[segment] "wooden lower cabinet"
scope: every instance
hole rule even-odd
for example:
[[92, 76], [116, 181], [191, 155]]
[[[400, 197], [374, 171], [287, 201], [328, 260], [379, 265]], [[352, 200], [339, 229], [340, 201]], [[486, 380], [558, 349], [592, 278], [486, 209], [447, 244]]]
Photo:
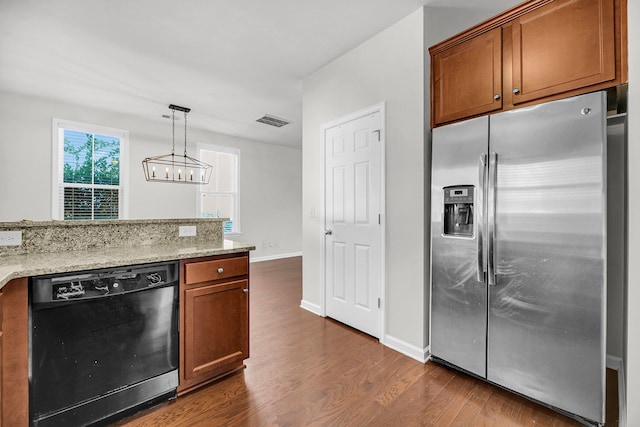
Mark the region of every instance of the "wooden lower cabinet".
[[[2, 319], [3, 299], [3, 295], [1, 289], [0, 291], [0, 378], [2, 378], [2, 360], [3, 360], [2, 356], [3, 348], [2, 343], [3, 345], [2, 326]], [[2, 426], [2, 403], [1, 405], [3, 393], [2, 392], [2, 388], [0, 385], [0, 427]]]
[[28, 320], [28, 278], [13, 279], [2, 288], [2, 346], [2, 354], [1, 371], [2, 375], [1, 394], [1, 426], [29, 426], [29, 401], [28, 364], [29, 354], [28, 343], [29, 339]]
[[248, 253], [239, 255], [224, 256], [185, 260], [181, 262], [180, 305], [181, 310], [180, 351], [180, 383], [177, 393], [182, 394], [244, 367], [244, 360], [249, 357], [249, 276]]

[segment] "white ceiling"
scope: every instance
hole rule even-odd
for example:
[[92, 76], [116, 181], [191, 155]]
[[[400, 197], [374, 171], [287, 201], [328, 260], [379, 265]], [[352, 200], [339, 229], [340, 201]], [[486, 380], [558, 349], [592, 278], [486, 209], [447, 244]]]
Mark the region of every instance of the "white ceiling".
[[[270, 143], [300, 147], [302, 130], [301, 115], [302, 79], [321, 67], [423, 6], [461, 7], [468, 4], [508, 8], [514, 0], [343, 0], [54, 0], [0, 0], [0, 90], [45, 97], [127, 114], [161, 122], [163, 114], [170, 114], [169, 103], [191, 108], [189, 126]], [[277, 129], [254, 121], [265, 113], [291, 120], [292, 124]]]

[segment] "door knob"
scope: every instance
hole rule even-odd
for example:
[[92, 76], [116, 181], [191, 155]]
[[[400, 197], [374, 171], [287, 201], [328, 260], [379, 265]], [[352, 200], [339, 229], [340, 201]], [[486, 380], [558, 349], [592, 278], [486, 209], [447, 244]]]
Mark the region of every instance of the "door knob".
[[512, 92], [514, 93], [512, 94], [516, 94], [516, 95], [520, 93], [520, 89], [518, 88], [514, 88]]
[[498, 100], [500, 100], [500, 94], [494, 94], [493, 99], [497, 101]]
[[246, 294], [250, 293], [249, 292], [249, 289], [247, 288], [243, 288], [243, 292]]
[[325, 235], [332, 235], [332, 230], [328, 229], [326, 230], [325, 231]]

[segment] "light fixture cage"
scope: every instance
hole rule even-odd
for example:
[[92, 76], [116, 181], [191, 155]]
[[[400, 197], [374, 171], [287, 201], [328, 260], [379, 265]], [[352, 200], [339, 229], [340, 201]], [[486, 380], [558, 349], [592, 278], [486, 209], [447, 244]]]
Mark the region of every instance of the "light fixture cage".
[[[187, 140], [187, 114], [191, 109], [171, 104], [169, 108], [173, 110], [172, 121], [172, 150], [170, 154], [148, 157], [143, 160], [142, 164], [146, 180], [153, 182], [179, 183], [188, 184], [208, 184], [212, 174], [213, 166], [189, 156], [188, 157], [186, 148]], [[184, 112], [185, 123], [184, 134], [184, 155], [175, 155], [175, 110]]]
[[181, 155], [170, 154], [145, 158], [142, 162], [146, 180], [156, 182], [164, 182], [194, 184], [208, 184], [212, 173], [213, 167], [208, 164], [186, 155], [180, 156]]

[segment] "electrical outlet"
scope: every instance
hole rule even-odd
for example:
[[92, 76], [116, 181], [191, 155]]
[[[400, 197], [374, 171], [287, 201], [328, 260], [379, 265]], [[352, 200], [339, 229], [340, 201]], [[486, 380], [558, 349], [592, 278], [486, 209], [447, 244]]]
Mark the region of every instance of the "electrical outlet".
[[0, 246], [18, 246], [22, 245], [22, 231], [0, 231]]
[[179, 226], [179, 237], [187, 237], [196, 236], [196, 226]]

